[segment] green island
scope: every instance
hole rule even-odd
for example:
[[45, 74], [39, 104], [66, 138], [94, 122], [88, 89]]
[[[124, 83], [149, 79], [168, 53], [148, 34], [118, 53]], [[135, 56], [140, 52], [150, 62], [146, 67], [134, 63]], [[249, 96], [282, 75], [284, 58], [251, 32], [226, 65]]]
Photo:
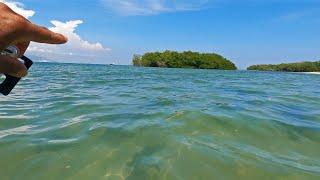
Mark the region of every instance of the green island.
[[247, 70], [267, 71], [274, 71], [293, 72], [320, 72], [320, 61], [315, 61], [317, 62], [306, 62], [290, 63], [286, 63], [274, 65], [271, 64], [267, 65], [254, 65], [247, 68]]
[[133, 66], [150, 67], [175, 68], [185, 68], [204, 69], [208, 69], [231, 70], [236, 70], [237, 68], [234, 63], [233, 63], [222, 56], [214, 53], [201, 53], [189, 51], [181, 52], [172, 51], [168, 51], [161, 52], [153, 52], [147, 53], [143, 55], [133, 55]]

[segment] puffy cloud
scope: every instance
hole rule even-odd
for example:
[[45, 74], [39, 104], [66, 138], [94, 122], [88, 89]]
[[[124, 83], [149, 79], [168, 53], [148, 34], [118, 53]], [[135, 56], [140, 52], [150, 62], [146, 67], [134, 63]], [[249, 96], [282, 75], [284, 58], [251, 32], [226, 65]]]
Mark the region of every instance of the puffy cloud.
[[79, 35], [75, 33], [75, 29], [81, 24], [84, 22], [81, 20], [75, 20], [73, 21], [69, 21], [65, 23], [64, 23], [57, 21], [51, 21], [51, 23], [56, 27], [48, 28], [52, 31], [59, 33], [61, 33], [68, 37], [69, 41], [69, 43], [68, 45], [74, 48], [88, 50], [100, 51], [101, 50], [107, 50], [99, 43], [90, 44], [88, 41], [82, 40], [80, 36]]
[[78, 26], [84, 22], [81, 20], [75, 20], [66, 22], [62, 22], [55, 20], [51, 21], [51, 23], [55, 26], [48, 28], [52, 31], [63, 34], [68, 37], [68, 43], [64, 45], [49, 45], [45, 44], [33, 43], [30, 46], [29, 50], [35, 52], [45, 52], [49, 53], [66, 54], [90, 54], [99, 53], [107, 51], [108, 51], [112, 50], [108, 48], [104, 48], [102, 44], [97, 42], [98, 43], [91, 43], [87, 41], [82, 39], [75, 31]]
[[[98, 42], [94, 43], [90, 43], [90, 42], [81, 38], [81, 36], [76, 33], [76, 30], [80, 24], [84, 24], [82, 20], [73, 20], [65, 22], [61, 22], [56, 20], [50, 22], [54, 25], [48, 29], [55, 32], [60, 33], [68, 37], [68, 43], [63, 45], [52, 45], [36, 43], [32, 42], [27, 51], [34, 55], [46, 57], [49, 59], [54, 59], [57, 57], [61, 58], [65, 56], [70, 58], [70, 56], [85, 57], [91, 57], [96, 55], [100, 55], [112, 49], [108, 48], [104, 48], [102, 44]], [[24, 9], [24, 5], [18, 2], [5, 0], [0, 0], [0, 1], [6, 4], [16, 12], [20, 14], [26, 18], [32, 17], [35, 13], [34, 11]]]
[[199, 10], [202, 6], [208, 2], [208, 0], [153, 0], [101, 0], [101, 1], [105, 6], [122, 15], [128, 16], [135, 15], [151, 15], [168, 12], [189, 11]]
[[5, 0], [0, 0], [0, 2], [4, 3], [8, 6], [14, 11], [19, 14], [28, 19], [29, 18], [33, 16], [34, 16], [35, 12], [36, 11], [28, 10], [24, 9], [23, 4], [18, 2], [11, 1]]

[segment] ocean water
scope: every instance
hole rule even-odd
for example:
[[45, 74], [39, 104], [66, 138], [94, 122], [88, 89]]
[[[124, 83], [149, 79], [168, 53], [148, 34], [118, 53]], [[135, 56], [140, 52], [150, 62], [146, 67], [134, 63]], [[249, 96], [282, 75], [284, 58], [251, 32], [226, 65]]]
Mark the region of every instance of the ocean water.
[[138, 68], [128, 66], [114, 66], [38, 63], [33, 66], [28, 77], [22, 81], [9, 97], [0, 97], [0, 180], [15, 179], [133, 179], [137, 180], [150, 179], [246, 179], [320, 179], [320, 75], [287, 73], [177, 69]]

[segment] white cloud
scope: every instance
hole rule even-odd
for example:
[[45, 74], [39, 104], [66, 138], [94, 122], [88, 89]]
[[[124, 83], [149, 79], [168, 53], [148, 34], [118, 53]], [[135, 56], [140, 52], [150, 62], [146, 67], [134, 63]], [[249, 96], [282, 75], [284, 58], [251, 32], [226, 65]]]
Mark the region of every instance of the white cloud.
[[52, 31], [63, 34], [68, 37], [68, 43], [63, 45], [52, 45], [36, 43], [32, 42], [29, 47], [28, 51], [33, 53], [33, 54], [41, 56], [48, 57], [48, 54], [52, 58], [58, 57], [57, 54], [60, 57], [64, 55], [68, 58], [71, 56], [78, 56], [89, 57], [101, 55], [101, 53], [105, 53], [112, 50], [108, 48], [104, 48], [102, 44], [98, 42], [96, 43], [91, 43], [87, 41], [82, 39], [75, 31], [78, 26], [84, 22], [81, 20], [75, 20], [66, 22], [62, 22], [55, 20], [51, 21], [53, 27], [48, 28]]
[[48, 53], [52, 53], [53, 51], [48, 49], [44, 49], [36, 46], [32, 46], [28, 48], [28, 51], [31, 52], [39, 52]]
[[68, 37], [68, 43], [61, 45], [52, 45], [36, 43], [32, 42], [28, 49], [28, 54], [34, 55], [50, 60], [59, 61], [61, 60], [65, 62], [79, 62], [92, 63], [91, 59], [95, 59], [98, 57], [103, 57], [108, 51], [112, 50], [108, 48], [104, 48], [102, 44], [97, 42], [98, 43], [91, 43], [83, 39], [75, 32], [79, 25], [84, 22], [81, 20], [75, 20], [66, 22], [62, 22], [54, 20], [55, 21], [51, 21], [53, 27], [48, 28], [52, 31], [63, 34]]
[[36, 12], [32, 10], [28, 10], [24, 9], [23, 4], [18, 2], [11, 1], [5, 0], [0, 0], [0, 2], [4, 3], [8, 6], [14, 11], [19, 14], [28, 19], [29, 18], [33, 16], [34, 16], [35, 13]]
[[[80, 24], [84, 24], [82, 20], [73, 20], [65, 22], [62, 22], [55, 20], [50, 21], [54, 25], [48, 29], [55, 32], [60, 33], [68, 37], [68, 43], [63, 45], [52, 45], [36, 43], [32, 42], [28, 48], [28, 52], [35, 55], [42, 56], [52, 59], [56, 57], [60, 57], [60, 59], [64, 55], [68, 57], [73, 56], [91, 57], [99, 54], [104, 53], [111, 50], [110, 48], [105, 48], [102, 44], [98, 42], [94, 43], [90, 43], [90, 42], [81, 38], [81, 36], [76, 33], [76, 30]], [[6, 4], [16, 12], [20, 14], [26, 18], [30, 18], [36, 13], [31, 10], [25, 10], [23, 4], [18, 2], [5, 0], [0, 0], [2, 2]]]
[[202, 6], [208, 2], [208, 0], [153, 0], [101, 0], [101, 1], [106, 7], [111, 9], [119, 14], [127, 16], [138, 15], [152, 15], [169, 12], [190, 11], [198, 10], [202, 8]]

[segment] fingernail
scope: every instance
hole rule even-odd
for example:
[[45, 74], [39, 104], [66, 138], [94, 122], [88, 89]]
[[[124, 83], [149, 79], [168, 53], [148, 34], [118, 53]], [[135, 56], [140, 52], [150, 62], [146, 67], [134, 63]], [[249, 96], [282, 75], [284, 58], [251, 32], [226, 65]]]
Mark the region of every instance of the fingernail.
[[68, 41], [68, 38], [65, 36], [61, 34], [61, 36], [65, 43], [66, 42]]
[[20, 78], [27, 76], [28, 72], [27, 70], [23, 70], [17, 73], [17, 77], [22, 77]]
[[27, 68], [23, 65], [21, 66], [20, 67], [18, 71], [17, 70], [16, 77], [17, 77], [21, 78], [27, 76], [28, 72]]
[[67, 42], [68, 40], [69, 39], [65, 36], [61, 34], [55, 34], [55, 39], [58, 39], [60, 43], [61, 42]]
[[68, 42], [68, 39], [65, 35], [64, 37], [66, 42]]

